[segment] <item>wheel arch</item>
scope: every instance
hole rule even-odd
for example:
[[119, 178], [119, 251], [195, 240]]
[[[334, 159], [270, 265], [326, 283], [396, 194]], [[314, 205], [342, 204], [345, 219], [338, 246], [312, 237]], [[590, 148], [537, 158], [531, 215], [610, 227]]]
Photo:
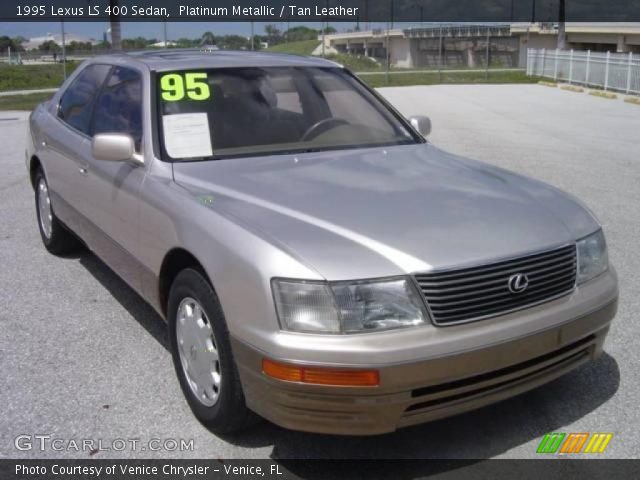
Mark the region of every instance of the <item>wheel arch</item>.
[[176, 247], [167, 252], [163, 260], [160, 271], [158, 282], [158, 296], [160, 307], [165, 318], [167, 314], [167, 306], [170, 288], [172, 284], [179, 272], [187, 268], [192, 268], [202, 274], [213, 289], [214, 286], [202, 263], [197, 258], [197, 257], [187, 250], [181, 247]]
[[29, 174], [31, 185], [35, 190], [35, 180], [36, 172], [40, 169], [44, 170], [42, 163], [36, 155], [32, 155], [29, 161]]

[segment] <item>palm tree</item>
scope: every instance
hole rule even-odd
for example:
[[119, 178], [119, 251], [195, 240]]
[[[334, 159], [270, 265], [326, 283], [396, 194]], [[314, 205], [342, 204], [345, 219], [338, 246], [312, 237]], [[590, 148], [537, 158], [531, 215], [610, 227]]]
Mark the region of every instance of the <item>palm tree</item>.
[[209, 31], [206, 31], [202, 36], [200, 40], [200, 46], [206, 45], [210, 45], [212, 46], [216, 44], [215, 37], [213, 33]]
[[114, 9], [118, 11], [118, 4], [119, 0], [109, 0], [110, 14], [110, 18], [111, 40], [113, 50], [121, 50], [122, 47], [121, 42], [121, 28], [120, 24], [119, 15], [113, 13]]
[[565, 16], [565, 0], [559, 0], [558, 31], [557, 48], [561, 50], [566, 49], [566, 39]]
[[266, 34], [267, 34], [269, 45], [278, 43], [279, 37], [280, 39], [281, 33], [280, 31], [275, 25], [271, 24], [267, 24], [264, 29]]

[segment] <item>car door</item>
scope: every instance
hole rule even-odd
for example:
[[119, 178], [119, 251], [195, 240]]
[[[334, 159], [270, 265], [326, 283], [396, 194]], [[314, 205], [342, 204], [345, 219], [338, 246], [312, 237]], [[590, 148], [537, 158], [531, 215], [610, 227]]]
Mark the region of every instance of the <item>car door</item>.
[[56, 108], [47, 119], [47, 123], [41, 130], [42, 134], [40, 140], [43, 146], [41, 154], [52, 196], [52, 204], [57, 216], [83, 238], [85, 234], [86, 220], [82, 218], [81, 212], [86, 201], [84, 195], [87, 173], [88, 159], [85, 145], [89, 137], [93, 107], [96, 96], [111, 69], [110, 65], [90, 64], [81, 71], [62, 94]]
[[[101, 231], [101, 238], [96, 239], [95, 250], [116, 272], [135, 288], [139, 288], [139, 264], [135, 254], [138, 248], [139, 207], [139, 191], [146, 172], [145, 166], [133, 161], [115, 162], [96, 159], [91, 152], [91, 142], [87, 140], [88, 173], [87, 180], [88, 198], [85, 206], [89, 209], [88, 214]], [[136, 69], [120, 66], [114, 66], [102, 88], [96, 97], [91, 130], [92, 137], [102, 133], [116, 133], [129, 135], [133, 137], [137, 152], [141, 153], [143, 129], [142, 119], [143, 77], [142, 73]]]

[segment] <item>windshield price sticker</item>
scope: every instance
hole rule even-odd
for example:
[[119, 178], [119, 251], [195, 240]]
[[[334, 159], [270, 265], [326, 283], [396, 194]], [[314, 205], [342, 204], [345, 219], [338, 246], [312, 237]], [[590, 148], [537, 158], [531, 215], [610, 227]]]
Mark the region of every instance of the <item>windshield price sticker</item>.
[[163, 127], [166, 152], [173, 158], [181, 158], [210, 157], [213, 153], [208, 118], [206, 113], [188, 113], [184, 114], [163, 115]]
[[196, 73], [191, 72], [182, 74], [176, 73], [166, 74], [161, 77], [160, 84], [162, 92], [161, 95], [162, 99], [167, 102], [172, 102], [184, 100], [186, 98], [191, 100], [202, 101], [210, 99], [211, 95], [209, 86], [207, 81], [208, 75], [202, 72]]

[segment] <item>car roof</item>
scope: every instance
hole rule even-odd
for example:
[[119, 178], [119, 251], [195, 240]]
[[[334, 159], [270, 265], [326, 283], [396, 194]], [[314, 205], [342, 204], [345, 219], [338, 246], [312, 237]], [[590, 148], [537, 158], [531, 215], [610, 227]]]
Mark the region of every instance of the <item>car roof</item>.
[[340, 65], [334, 62], [320, 58], [266, 52], [244, 51], [212, 50], [184, 49], [164, 49], [160, 50], [132, 52], [105, 55], [94, 58], [94, 62], [108, 62], [144, 64], [149, 70], [158, 71], [165, 71], [198, 68], [261, 67], [299, 66], [314, 67], [335, 67]]

